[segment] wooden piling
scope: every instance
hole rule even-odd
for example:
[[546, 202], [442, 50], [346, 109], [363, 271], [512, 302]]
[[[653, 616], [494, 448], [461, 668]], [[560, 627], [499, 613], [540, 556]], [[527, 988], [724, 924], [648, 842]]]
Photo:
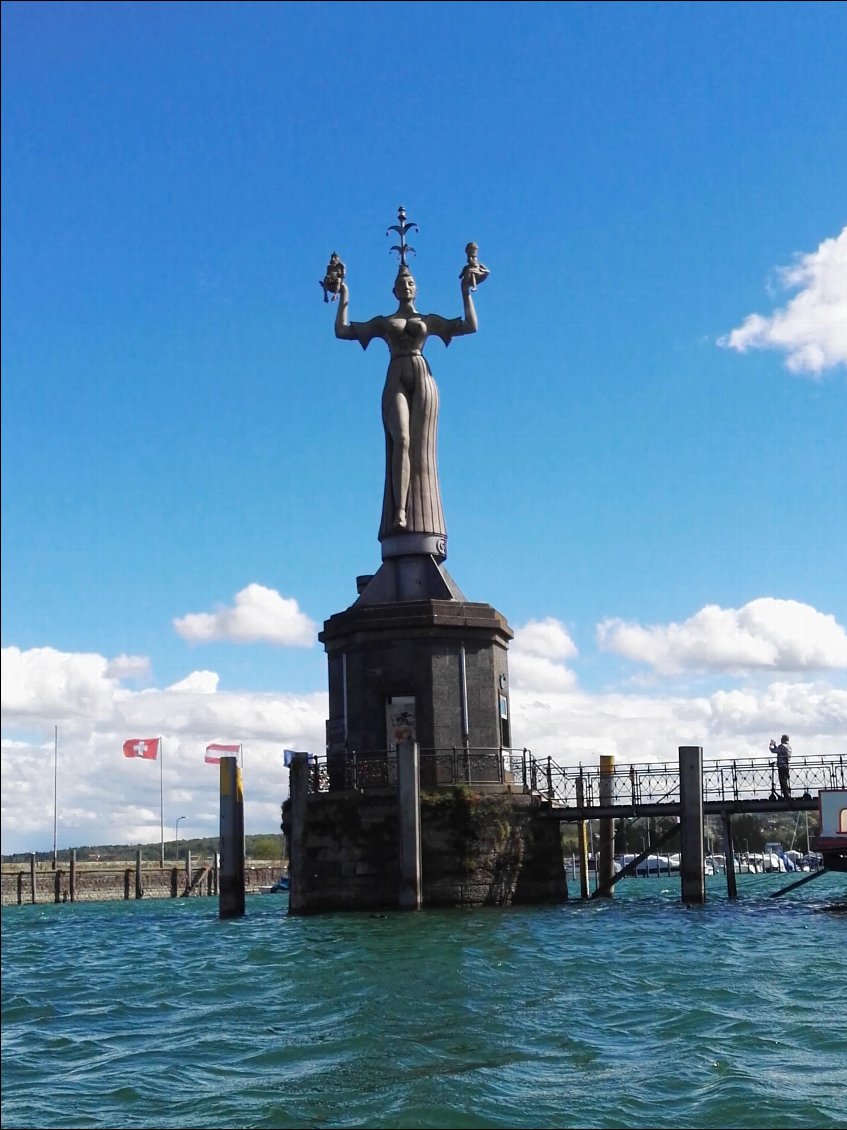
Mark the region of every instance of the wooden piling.
[[723, 846], [726, 870], [727, 895], [730, 900], [737, 899], [737, 883], [735, 869], [735, 860], [734, 845], [730, 813], [724, 811], [721, 815], [723, 830]]
[[703, 747], [679, 747], [680, 791], [680, 803], [681, 823], [680, 829], [681, 849], [680, 871], [682, 894], [682, 901], [686, 904], [704, 904], [706, 900], [704, 855], [703, 778]]
[[30, 858], [30, 875], [31, 897], [31, 902], [34, 906], [36, 902], [36, 860], [35, 853], [31, 853]]
[[[586, 822], [580, 819], [577, 825], [580, 883], [580, 897], [584, 900], [590, 897], [588, 869], [588, 840]], [[582, 771], [580, 766], [580, 774], [576, 782], [576, 799], [577, 807], [582, 809], [584, 805], [584, 783]]]
[[69, 893], [70, 901], [73, 903], [76, 899], [77, 865], [77, 856], [76, 849], [72, 849], [70, 853], [70, 864]]
[[[599, 822], [599, 859], [594, 859], [598, 884], [596, 893], [604, 897], [614, 897], [614, 885], [612, 881], [614, 874], [614, 817], [602, 817]], [[614, 805], [614, 773], [615, 761], [613, 755], [600, 755], [599, 802], [602, 807]]]
[[306, 873], [304, 863], [304, 850], [307, 815], [308, 787], [308, 754], [298, 750], [293, 756], [289, 769], [290, 813], [289, 875], [290, 879], [289, 898], [289, 914], [302, 913], [306, 905]]
[[244, 803], [241, 771], [234, 756], [222, 756], [220, 763], [220, 832], [221, 862], [219, 908], [219, 917], [223, 919], [243, 916], [245, 912], [244, 810]]

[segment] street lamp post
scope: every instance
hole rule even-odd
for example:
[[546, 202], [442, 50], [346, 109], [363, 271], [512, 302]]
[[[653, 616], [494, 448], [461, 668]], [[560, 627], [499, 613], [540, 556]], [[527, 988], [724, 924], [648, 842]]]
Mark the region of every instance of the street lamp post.
[[175, 840], [177, 859], [178, 857], [178, 848], [179, 826], [180, 822], [188, 818], [184, 815], [177, 818], [175, 825]]

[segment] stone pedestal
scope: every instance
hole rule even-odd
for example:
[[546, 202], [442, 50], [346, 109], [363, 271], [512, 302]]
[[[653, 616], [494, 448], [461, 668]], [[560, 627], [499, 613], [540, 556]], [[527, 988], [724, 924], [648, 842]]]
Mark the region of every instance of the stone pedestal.
[[[415, 534], [383, 539], [383, 563], [376, 575], [359, 577], [357, 602], [327, 620], [319, 637], [327, 652], [330, 714], [327, 724], [327, 782], [316, 769], [313, 793], [304, 772], [292, 775], [289, 808], [293, 913], [384, 907], [474, 906], [563, 901], [567, 896], [559, 827], [511, 778], [508, 754], [512, 743], [507, 649], [513, 634], [505, 618], [490, 605], [468, 601], [444, 568], [445, 541]], [[303, 834], [296, 838], [293, 814], [299, 813]], [[405, 757], [410, 749], [418, 755], [416, 764]]]
[[411, 577], [423, 578], [422, 591], [442, 586], [443, 596], [393, 600], [399, 582], [395, 562], [388, 561], [375, 577], [360, 579], [362, 590], [356, 604], [326, 621], [320, 637], [328, 654], [330, 716], [327, 725], [327, 752], [331, 789], [343, 788], [342, 767], [354, 756], [360, 759], [391, 758], [399, 741], [417, 741], [421, 751], [421, 785], [440, 783], [427, 778], [428, 754], [456, 752], [475, 759], [489, 755], [501, 765], [501, 750], [511, 745], [507, 648], [513, 634], [504, 617], [490, 605], [466, 601], [438, 562], [432, 560], [417, 564], [406, 559], [401, 580]]

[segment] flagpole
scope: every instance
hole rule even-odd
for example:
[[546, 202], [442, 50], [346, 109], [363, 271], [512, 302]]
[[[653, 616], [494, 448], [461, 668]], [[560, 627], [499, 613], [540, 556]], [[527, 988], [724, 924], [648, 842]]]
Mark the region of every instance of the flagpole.
[[159, 743], [160, 781], [160, 823], [161, 841], [160, 864], [163, 869], [165, 865], [164, 830], [163, 787], [163, 739], [160, 735]]
[[56, 723], [54, 726], [54, 809], [53, 832], [53, 856], [52, 863], [54, 872], [57, 867], [57, 789], [58, 767], [58, 727]]

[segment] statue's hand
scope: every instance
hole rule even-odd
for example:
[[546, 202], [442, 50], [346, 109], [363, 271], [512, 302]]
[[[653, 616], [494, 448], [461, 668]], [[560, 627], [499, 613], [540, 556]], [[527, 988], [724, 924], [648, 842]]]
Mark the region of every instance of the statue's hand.
[[476, 290], [477, 286], [487, 278], [490, 272], [482, 264], [474, 266], [469, 265], [464, 268], [460, 277], [461, 281], [461, 291], [464, 296], [468, 296], [470, 292]]

